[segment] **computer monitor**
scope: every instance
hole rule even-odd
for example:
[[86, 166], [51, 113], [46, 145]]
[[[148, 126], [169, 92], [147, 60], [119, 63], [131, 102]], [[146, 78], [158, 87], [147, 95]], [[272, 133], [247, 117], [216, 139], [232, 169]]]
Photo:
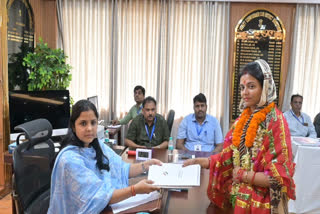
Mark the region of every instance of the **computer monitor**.
[[44, 118], [48, 120], [52, 125], [54, 130], [55, 129], [67, 128], [68, 126], [70, 115], [70, 98], [68, 90], [49, 90], [45, 91], [9, 91], [9, 101], [10, 123], [10, 129], [11, 133], [15, 133], [14, 127], [20, 124], [31, 121], [35, 119]]
[[98, 111], [99, 111], [98, 106], [98, 96], [91, 96], [93, 97], [88, 97], [87, 100], [88, 100], [94, 104], [96, 106], [97, 110]]

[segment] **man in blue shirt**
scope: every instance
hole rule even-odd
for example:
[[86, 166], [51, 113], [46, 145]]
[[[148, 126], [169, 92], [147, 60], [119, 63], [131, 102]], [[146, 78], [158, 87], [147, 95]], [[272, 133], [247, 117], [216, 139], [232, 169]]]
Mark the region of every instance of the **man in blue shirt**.
[[314, 125], [312, 123], [310, 116], [309, 116], [305, 113], [301, 112], [302, 105], [303, 101], [303, 97], [298, 94], [296, 94], [291, 96], [291, 101], [290, 106], [291, 104], [291, 109], [285, 112], [284, 115], [288, 123], [288, 124], [290, 131], [291, 136], [298, 136], [316, 138], [317, 136]]
[[204, 94], [201, 93], [193, 98], [194, 106], [194, 114], [189, 115], [184, 118], [179, 127], [177, 138], [177, 148], [180, 149], [193, 151], [218, 152], [222, 151], [223, 145], [223, 136], [221, 130], [220, 125], [217, 119], [210, 115], [206, 114], [207, 109], [206, 98]]

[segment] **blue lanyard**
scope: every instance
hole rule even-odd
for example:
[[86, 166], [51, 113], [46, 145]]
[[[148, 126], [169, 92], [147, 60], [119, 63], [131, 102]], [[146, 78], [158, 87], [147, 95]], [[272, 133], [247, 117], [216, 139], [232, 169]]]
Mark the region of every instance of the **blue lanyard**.
[[149, 140], [150, 144], [155, 130], [155, 127], [157, 119], [155, 116], [155, 118], [152, 130], [151, 135], [149, 135], [148, 127], [146, 123], [145, 126], [145, 127]]
[[142, 104], [137, 111], [137, 114], [138, 116], [141, 111], [142, 107]]
[[300, 121], [298, 117], [294, 114], [292, 110], [290, 110], [290, 111], [294, 118], [296, 118], [303, 126], [304, 124], [304, 119], [301, 113], [302, 122]]
[[[196, 123], [195, 123], [198, 136], [200, 136], [201, 133], [203, 129], [204, 123], [203, 125], [199, 125], [198, 122], [196, 120]], [[201, 127], [199, 130], [199, 126]]]

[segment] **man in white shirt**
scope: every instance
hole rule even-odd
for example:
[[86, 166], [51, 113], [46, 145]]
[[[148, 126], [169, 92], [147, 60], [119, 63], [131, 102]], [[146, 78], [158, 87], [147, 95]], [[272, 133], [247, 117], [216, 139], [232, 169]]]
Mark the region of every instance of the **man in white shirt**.
[[301, 111], [302, 106], [303, 98], [301, 95], [297, 94], [291, 96], [291, 109], [285, 112], [284, 115], [288, 123], [291, 135], [292, 136], [296, 136], [307, 137], [316, 138], [317, 136], [314, 125], [313, 124], [310, 117], [306, 114], [302, 112]]

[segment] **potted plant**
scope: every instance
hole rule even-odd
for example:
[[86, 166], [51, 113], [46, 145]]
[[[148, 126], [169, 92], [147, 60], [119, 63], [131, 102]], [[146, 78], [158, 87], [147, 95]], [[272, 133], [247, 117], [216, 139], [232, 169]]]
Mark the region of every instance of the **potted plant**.
[[27, 54], [23, 59], [23, 66], [26, 66], [32, 69], [29, 75], [28, 91], [41, 90], [62, 90], [68, 88], [72, 77], [70, 71], [72, 67], [68, 64], [66, 64], [66, 57], [62, 49], [52, 49], [48, 47], [47, 43], [44, 43], [40, 37], [39, 42], [36, 47], [34, 51]]

